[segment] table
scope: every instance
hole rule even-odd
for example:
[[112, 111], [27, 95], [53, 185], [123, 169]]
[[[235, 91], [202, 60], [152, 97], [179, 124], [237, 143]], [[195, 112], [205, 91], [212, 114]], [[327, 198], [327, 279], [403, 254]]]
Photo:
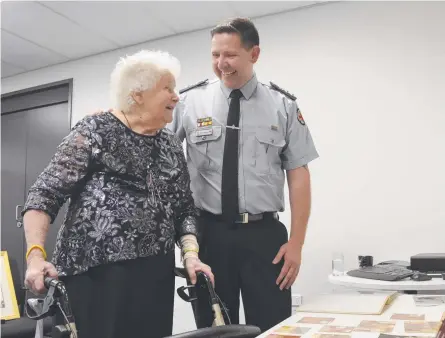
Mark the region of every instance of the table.
[[354, 277], [348, 275], [338, 276], [333, 276], [332, 273], [329, 277], [329, 282], [333, 284], [356, 289], [378, 290], [397, 291], [436, 291], [445, 290], [445, 281], [441, 278], [434, 278], [428, 281], [414, 281], [408, 278], [400, 281], [386, 281], [376, 280]]
[[[328, 325], [349, 326], [357, 326], [363, 320], [391, 321], [396, 323], [391, 334], [402, 334], [415, 336], [416, 334], [409, 334], [405, 333], [403, 320], [390, 320], [393, 313], [425, 314], [425, 321], [440, 321], [445, 312], [445, 304], [425, 307], [416, 306], [412, 295], [400, 294], [387, 308], [381, 315], [363, 315], [341, 314], [318, 313], [298, 312], [289, 318], [257, 337], [258, 338], [265, 338], [284, 325], [296, 325], [298, 320], [305, 316], [316, 317], [331, 317], [336, 319]], [[326, 324], [297, 324], [311, 329], [300, 338], [310, 338], [322, 328]], [[380, 333], [374, 332], [370, 333], [366, 332], [353, 332], [346, 334], [353, 338], [378, 338]], [[434, 334], [417, 334], [419, 336], [434, 337]]]

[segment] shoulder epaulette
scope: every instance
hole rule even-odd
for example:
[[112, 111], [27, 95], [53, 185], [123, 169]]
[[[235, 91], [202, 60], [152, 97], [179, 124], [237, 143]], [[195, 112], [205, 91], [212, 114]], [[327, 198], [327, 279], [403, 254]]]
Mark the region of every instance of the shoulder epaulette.
[[290, 99], [294, 101], [296, 101], [297, 98], [293, 95], [287, 91], [278, 86], [274, 83], [271, 80], [270, 83], [271, 88], [281, 93]]
[[195, 84], [189, 86], [180, 90], [179, 89], [179, 94], [182, 94], [190, 90], [204, 85], [208, 83], [208, 79], [203, 80]]

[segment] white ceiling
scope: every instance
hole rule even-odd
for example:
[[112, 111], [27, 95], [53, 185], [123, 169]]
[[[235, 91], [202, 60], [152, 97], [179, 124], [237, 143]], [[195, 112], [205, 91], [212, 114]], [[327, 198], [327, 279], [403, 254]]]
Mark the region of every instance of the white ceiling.
[[2, 78], [60, 63], [164, 37], [214, 26], [218, 22], [230, 17], [241, 16], [253, 18], [313, 5], [322, 1], [124, 1], [1, 1], [1, 74]]

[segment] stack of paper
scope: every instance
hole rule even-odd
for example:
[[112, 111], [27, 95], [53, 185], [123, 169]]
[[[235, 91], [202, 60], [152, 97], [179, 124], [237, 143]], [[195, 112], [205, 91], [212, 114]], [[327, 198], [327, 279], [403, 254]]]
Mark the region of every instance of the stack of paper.
[[372, 293], [351, 293], [329, 294], [318, 296], [311, 298], [296, 310], [299, 312], [308, 312], [331, 313], [354, 314], [362, 314], [377, 315], [382, 313], [387, 305], [391, 303], [396, 296], [398, 292], [374, 292]]
[[430, 306], [435, 306], [445, 304], [445, 296], [439, 295], [414, 295], [413, 298], [416, 305], [417, 306], [421, 307]]

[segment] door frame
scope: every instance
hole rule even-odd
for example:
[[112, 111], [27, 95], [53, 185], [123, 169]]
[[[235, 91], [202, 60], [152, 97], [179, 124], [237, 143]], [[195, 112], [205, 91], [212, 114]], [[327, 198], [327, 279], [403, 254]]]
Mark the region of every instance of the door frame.
[[42, 103], [22, 109], [13, 110], [5, 112], [1, 111], [1, 115], [12, 114], [20, 111], [25, 110], [36, 108], [43, 107], [56, 104], [63, 102], [68, 102], [68, 120], [70, 128], [72, 127], [72, 103], [73, 81], [73, 77], [68, 79], [62, 80], [31, 87], [18, 90], [2, 94], [1, 95], [1, 100], [5, 99], [9, 99], [26, 95], [42, 92], [64, 86], [68, 84], [68, 100], [45, 102], [42, 98]]

